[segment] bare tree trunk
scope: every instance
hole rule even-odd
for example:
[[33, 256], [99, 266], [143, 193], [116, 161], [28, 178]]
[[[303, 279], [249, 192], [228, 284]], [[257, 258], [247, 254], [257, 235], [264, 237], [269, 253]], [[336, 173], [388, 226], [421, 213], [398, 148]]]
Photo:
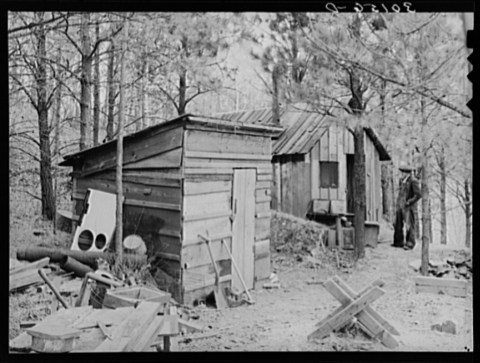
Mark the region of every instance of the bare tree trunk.
[[91, 118], [90, 112], [91, 108], [91, 78], [92, 58], [90, 54], [91, 50], [91, 40], [90, 40], [88, 24], [90, 19], [90, 13], [84, 12], [81, 16], [81, 26], [80, 26], [82, 50], [81, 59], [81, 77], [80, 81], [81, 85], [80, 112], [80, 151], [88, 147], [88, 131], [90, 126]]
[[53, 220], [56, 214], [55, 207], [55, 197], [53, 187], [51, 160], [50, 137], [50, 128], [48, 122], [48, 113], [49, 109], [47, 93], [47, 77], [46, 62], [47, 58], [46, 45], [46, 31], [43, 23], [44, 19], [44, 13], [37, 13], [37, 20], [40, 25], [36, 28], [37, 48], [37, 64], [36, 71], [37, 105], [36, 109], [38, 117], [40, 156], [40, 165], [41, 199], [42, 216], [44, 216], [49, 220]]
[[148, 96], [147, 92], [148, 78], [148, 62], [146, 58], [145, 58], [142, 65], [142, 75], [143, 77], [141, 85], [141, 110], [142, 128], [145, 128], [149, 126], [148, 119], [147, 120], [148, 114]]
[[355, 196], [354, 201], [354, 216], [355, 238], [354, 250], [356, 260], [365, 257], [365, 221], [366, 199], [365, 163], [364, 138], [364, 128], [360, 123], [355, 127], [354, 134], [354, 180], [353, 191]]
[[440, 243], [446, 246], [447, 242], [447, 219], [446, 196], [446, 176], [445, 155], [445, 151], [443, 146], [440, 151], [440, 154], [438, 158], [438, 164], [440, 171], [440, 181], [439, 185], [440, 193], [440, 223], [441, 227], [440, 234]]
[[[427, 277], [429, 268], [429, 246], [431, 239], [431, 216], [429, 212], [430, 197], [429, 196], [429, 177], [430, 172], [429, 167], [429, 148], [425, 141], [423, 142], [422, 165], [422, 176], [421, 180], [422, 198], [422, 242], [421, 265], [421, 274]], [[420, 101], [421, 105], [422, 129], [422, 133], [426, 131], [428, 126], [427, 123], [427, 119], [425, 115], [425, 101], [422, 96]]]
[[115, 46], [112, 39], [111, 41], [109, 53], [109, 59], [107, 76], [108, 92], [108, 104], [107, 117], [106, 136], [106, 140], [109, 141], [113, 139], [114, 131], [114, 121], [115, 109], [116, 89], [114, 80], [115, 76]]
[[186, 110], [186, 96], [187, 84], [187, 80], [186, 76], [187, 72], [185, 69], [182, 69], [179, 75], [179, 95], [178, 114], [180, 115], [184, 114]]
[[117, 268], [122, 265], [123, 253], [123, 185], [122, 181], [123, 175], [123, 139], [124, 117], [124, 91], [125, 69], [125, 62], [126, 42], [128, 35], [128, 21], [126, 21], [124, 27], [121, 47], [119, 93], [120, 93], [119, 106], [118, 131], [117, 134], [117, 153], [116, 176], [117, 205], [116, 216], [116, 230], [115, 234], [116, 238], [115, 244], [116, 256], [115, 265]]
[[280, 123], [280, 103], [279, 99], [280, 85], [280, 81], [281, 73], [279, 65], [275, 64], [272, 73], [272, 117], [273, 123], [278, 124]]
[[[94, 97], [93, 120], [93, 145], [99, 145], [99, 135], [100, 113], [100, 53], [98, 48], [94, 56], [95, 60], [94, 65]], [[95, 30], [96, 40], [98, 42], [100, 37], [99, 32], [99, 22], [97, 21], [95, 26]]]
[[464, 183], [465, 203], [464, 202], [465, 206], [466, 228], [466, 233], [465, 246], [468, 248], [472, 247], [471, 246], [471, 201], [470, 184], [468, 179], [465, 179]]
[[[60, 156], [59, 154], [60, 132], [61, 106], [62, 88], [62, 84], [60, 78], [62, 75], [62, 71], [60, 65], [62, 52], [59, 46], [56, 63], [57, 62], [56, 70], [58, 79], [57, 80], [57, 87], [55, 91], [55, 108], [53, 124], [55, 129], [54, 134], [54, 154], [53, 156], [55, 160], [58, 160]], [[58, 196], [58, 176], [56, 172], [54, 174], [54, 191], [55, 205], [55, 210], [57, 210]], [[57, 224], [56, 226], [57, 219], [54, 215], [53, 222], [53, 230], [55, 234], [56, 232]]]

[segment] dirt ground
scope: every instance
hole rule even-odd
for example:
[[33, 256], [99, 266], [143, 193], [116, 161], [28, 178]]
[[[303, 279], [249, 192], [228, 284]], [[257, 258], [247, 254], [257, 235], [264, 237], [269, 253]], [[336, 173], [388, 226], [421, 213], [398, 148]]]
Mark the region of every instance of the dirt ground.
[[[308, 342], [307, 336], [315, 330], [315, 324], [340, 305], [320, 284], [307, 284], [308, 281], [324, 280], [334, 275], [338, 275], [354, 289], [359, 291], [379, 277], [387, 283], [383, 288], [387, 293], [375, 301], [371, 306], [388, 320], [401, 334], [395, 337], [399, 343], [398, 351], [454, 351], [461, 352], [473, 350], [473, 330], [471, 280], [467, 297], [461, 298], [444, 295], [425, 293], [415, 293], [414, 278], [420, 274], [407, 265], [412, 261], [420, 258], [420, 245], [411, 251], [391, 247], [389, 242], [379, 243], [376, 248], [367, 248], [365, 259], [352, 268], [349, 273], [344, 273], [328, 268], [316, 266], [305, 260], [292, 265], [284, 266], [274, 262], [273, 267], [281, 283], [281, 287], [276, 289], [260, 289], [251, 292], [256, 304], [221, 310], [205, 307], [199, 307], [195, 310], [210, 327], [204, 334], [219, 334], [208, 338], [187, 340], [178, 344], [178, 350], [185, 351], [391, 351], [379, 342], [372, 341], [362, 334], [334, 333], [319, 342]], [[448, 318], [456, 323], [456, 335], [431, 330], [431, 325], [444, 323]], [[441, 259], [452, 254], [452, 249], [431, 246], [430, 259]]]

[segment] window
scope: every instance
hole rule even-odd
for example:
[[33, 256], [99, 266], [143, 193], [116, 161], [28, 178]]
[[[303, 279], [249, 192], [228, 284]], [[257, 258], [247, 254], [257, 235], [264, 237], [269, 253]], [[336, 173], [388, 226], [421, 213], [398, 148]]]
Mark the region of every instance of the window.
[[326, 162], [320, 161], [320, 188], [338, 188], [338, 162]]

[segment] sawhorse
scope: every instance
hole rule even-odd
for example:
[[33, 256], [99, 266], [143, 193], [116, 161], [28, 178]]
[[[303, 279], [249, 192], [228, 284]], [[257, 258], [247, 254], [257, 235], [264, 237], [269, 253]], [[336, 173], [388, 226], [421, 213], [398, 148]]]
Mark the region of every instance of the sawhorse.
[[321, 339], [329, 335], [331, 331], [336, 331], [347, 325], [356, 316], [360, 327], [369, 337], [380, 340], [382, 344], [391, 349], [396, 348], [399, 344], [392, 335], [399, 335], [399, 332], [385, 319], [368, 305], [381, 296], [386, 292], [380, 288], [385, 284], [382, 280], [376, 280], [366, 288], [359, 293], [357, 293], [353, 290], [342, 280], [338, 277], [334, 277], [323, 284], [326, 290], [330, 292], [342, 305], [316, 325], [318, 329], [308, 336], [308, 340], [312, 340]]

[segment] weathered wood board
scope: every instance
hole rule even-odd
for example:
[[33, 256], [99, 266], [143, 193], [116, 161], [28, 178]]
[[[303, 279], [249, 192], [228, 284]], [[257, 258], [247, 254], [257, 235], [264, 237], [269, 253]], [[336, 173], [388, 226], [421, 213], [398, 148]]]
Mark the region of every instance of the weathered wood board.
[[468, 290], [468, 282], [465, 280], [450, 279], [444, 278], [430, 277], [426, 277], [423, 276], [415, 278], [415, 288], [417, 293], [421, 292], [425, 292], [439, 294], [446, 294], [457, 297], [466, 297]]

